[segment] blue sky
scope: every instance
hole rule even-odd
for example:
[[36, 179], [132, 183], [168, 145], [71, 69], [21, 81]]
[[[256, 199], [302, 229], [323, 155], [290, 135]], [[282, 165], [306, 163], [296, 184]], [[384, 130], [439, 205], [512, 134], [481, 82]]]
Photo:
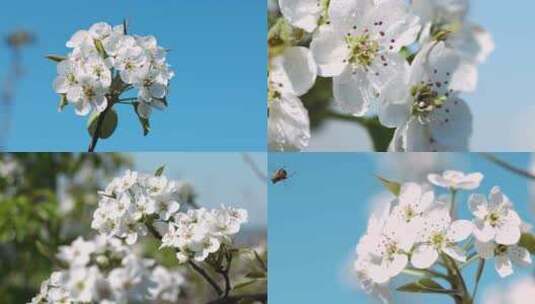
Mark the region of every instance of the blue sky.
[[[308, 153], [303, 155], [287, 154], [273, 154], [269, 156], [269, 172], [283, 166], [293, 175], [287, 183], [270, 186], [268, 190], [269, 202], [268, 214], [270, 219], [269, 238], [270, 279], [269, 283], [270, 301], [277, 303], [375, 303], [354, 287], [347, 271], [352, 260], [356, 243], [365, 230], [372, 202], [384, 189], [374, 176], [378, 174], [389, 178], [416, 181], [422, 172], [436, 172], [445, 168], [453, 168], [467, 172], [480, 171], [486, 175], [479, 192], [488, 193], [493, 185], [499, 185], [514, 203], [524, 220], [535, 224], [533, 212], [535, 202], [530, 199], [527, 181], [486, 161], [478, 154], [354, 154], [338, 154]], [[505, 283], [518, 279], [519, 275], [499, 282], [492, 265], [486, 267], [479, 295], [483, 295], [491, 282]], [[399, 297], [397, 303], [430, 303], [452, 303], [448, 298], [435, 297]], [[518, 166], [526, 168], [530, 165], [530, 154], [506, 154], [499, 156]], [[468, 218], [466, 207], [466, 195], [462, 195], [459, 199], [464, 218]]]
[[[461, 95], [469, 104], [474, 116], [474, 132], [471, 143], [471, 151], [535, 151], [535, 137], [532, 132], [525, 131], [535, 128], [535, 95], [528, 89], [534, 86], [533, 69], [535, 65], [535, 40], [532, 33], [535, 23], [532, 13], [535, 9], [535, 2], [526, 0], [505, 2], [501, 1], [471, 0], [471, 10], [469, 19], [487, 29], [493, 36], [496, 46], [495, 51], [479, 69], [480, 76], [477, 90], [471, 94]], [[366, 133], [359, 127], [351, 123], [333, 122], [312, 137], [310, 151], [327, 151], [335, 149], [349, 151], [366, 151], [371, 149], [371, 144]]]
[[[259, 179], [248, 164], [243, 159], [243, 154], [239, 153], [162, 153], [150, 152], [148, 153], [132, 153], [135, 169], [144, 172], [153, 172], [162, 165], [166, 166], [165, 173], [167, 177], [190, 182], [194, 187], [198, 195], [198, 203], [204, 207], [217, 208], [222, 204], [248, 209], [249, 214], [249, 222], [246, 227], [257, 228], [266, 228], [267, 218], [267, 191], [266, 182]], [[253, 160], [261, 171], [265, 172], [267, 168], [267, 157], [265, 153], [248, 153], [249, 157]]]
[[[56, 73], [54, 64], [44, 59], [45, 54], [67, 54], [65, 43], [75, 31], [87, 28], [96, 22], [103, 21], [113, 24], [120, 24], [125, 17], [129, 20], [131, 33], [143, 35], [154, 34], [162, 46], [172, 49], [168, 56], [168, 62], [175, 68], [176, 76], [172, 81], [172, 91], [168, 99], [169, 107], [166, 111], [154, 113], [151, 134], [144, 139], [136, 116], [130, 112], [131, 108], [119, 109], [120, 119], [119, 126], [112, 138], [98, 143], [97, 151], [189, 151], [193, 150], [212, 151], [265, 150], [266, 134], [265, 86], [266, 82], [265, 20], [266, 10], [265, 1], [246, 1], [236, 0], [214, 1], [205, 0], [195, 1], [113, 1], [105, 0], [77, 1], [57, 0], [52, 2], [20, 0], [4, 2], [0, 13], [0, 36], [4, 37], [11, 30], [22, 28], [30, 30], [38, 36], [38, 43], [24, 51], [25, 78], [18, 84], [8, 148], [13, 151], [86, 151], [89, 142], [85, 118], [77, 117], [71, 108], [60, 114], [56, 111], [58, 99], [51, 86]], [[4, 79], [9, 60], [7, 49], [3, 44], [0, 48], [0, 81]]]

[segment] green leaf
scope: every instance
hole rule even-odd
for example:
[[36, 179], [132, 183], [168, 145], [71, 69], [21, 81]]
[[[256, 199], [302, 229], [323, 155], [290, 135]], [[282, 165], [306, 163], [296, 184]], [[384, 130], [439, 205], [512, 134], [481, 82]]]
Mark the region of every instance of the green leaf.
[[68, 103], [67, 99], [66, 94], [60, 94], [60, 100], [58, 104], [58, 111], [61, 112]]
[[424, 278], [424, 279], [398, 287], [397, 290], [402, 292], [417, 293], [425, 293], [446, 294], [455, 294], [458, 292], [451, 290], [445, 289], [438, 283], [433, 280], [428, 278]]
[[397, 182], [394, 182], [380, 176], [377, 176], [378, 179], [383, 183], [384, 187], [397, 197], [398, 196], [399, 196], [401, 188], [401, 184]]
[[156, 169], [155, 176], [159, 176], [158, 177], [162, 175], [165, 169], [165, 165], [160, 166], [157, 170]]
[[530, 253], [530, 254], [535, 255], [535, 237], [533, 234], [529, 233], [523, 233], [519, 242], [519, 246], [526, 248]]
[[100, 56], [105, 59], [106, 58], [108, 57], [107, 53], [104, 48], [102, 42], [98, 39], [94, 39], [94, 43], [95, 47], [97, 50]]
[[261, 279], [246, 279], [239, 281], [233, 286], [233, 290], [243, 289], [256, 283], [259, 282], [265, 281], [265, 279], [263, 278]]
[[60, 62], [66, 60], [67, 58], [63, 56], [57, 55], [46, 55], [48, 56], [44, 56], [48, 59], [55, 62]]
[[146, 136], [150, 131], [150, 122], [148, 119], [144, 118], [139, 115], [138, 108], [139, 102], [134, 102], [131, 104], [133, 104], [135, 111], [138, 117], [142, 127], [143, 131], [143, 135]]
[[98, 135], [102, 139], [106, 139], [110, 137], [114, 132], [117, 127], [118, 123], [118, 115], [114, 109], [110, 109], [106, 111], [99, 114], [95, 112], [91, 115], [88, 121], [88, 132], [92, 137], [96, 131], [100, 115], [105, 115]]

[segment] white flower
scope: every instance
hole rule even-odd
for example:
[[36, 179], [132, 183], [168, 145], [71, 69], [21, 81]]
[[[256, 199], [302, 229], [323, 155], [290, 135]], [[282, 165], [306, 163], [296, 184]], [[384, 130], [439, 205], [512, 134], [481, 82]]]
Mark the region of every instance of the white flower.
[[456, 244], [465, 240], [472, 234], [473, 226], [471, 222], [464, 220], [457, 220], [452, 223], [448, 208], [437, 208], [432, 210], [426, 215], [418, 237], [418, 244], [415, 248], [412, 254], [411, 261], [412, 265], [417, 268], [424, 269], [431, 267], [436, 261], [441, 253], [443, 253], [460, 262], [466, 262], [466, 252]]
[[271, 60], [269, 74], [268, 111], [269, 119], [268, 123], [269, 143], [270, 150], [285, 151], [301, 150], [307, 146], [310, 138], [310, 132], [308, 112], [307, 111], [298, 97], [306, 93], [314, 84], [316, 77], [316, 66], [309, 50], [303, 47], [292, 47], [287, 49], [280, 55]]
[[515, 244], [509, 245], [497, 244], [495, 241], [483, 242], [476, 240], [475, 247], [477, 252], [481, 258], [486, 259], [495, 258], [495, 269], [501, 277], [507, 277], [513, 273], [513, 264], [516, 264], [522, 267], [525, 267], [531, 264], [531, 257], [528, 250]]
[[395, 201], [395, 205], [391, 213], [394, 216], [399, 217], [400, 220], [409, 223], [413, 223], [412, 227], [418, 227], [423, 219], [424, 212], [426, 212], [431, 206], [434, 200], [434, 195], [433, 191], [428, 191], [421, 186], [415, 183], [406, 183], [401, 186], [399, 197]]
[[479, 172], [468, 174], [458, 171], [451, 170], [447, 170], [442, 173], [442, 175], [436, 174], [428, 174], [428, 181], [437, 186], [449, 189], [454, 189], [473, 190], [479, 187], [481, 182], [484, 176]]
[[84, 266], [88, 264], [90, 260], [90, 255], [95, 251], [95, 247], [93, 242], [89, 241], [85, 241], [82, 237], [78, 237], [75, 241], [72, 242], [70, 246], [59, 246], [59, 252], [57, 256], [59, 259], [70, 264], [74, 266]]
[[372, 281], [378, 284], [382, 284], [386, 283], [392, 278], [398, 275], [408, 265], [408, 254], [411, 250], [414, 243], [416, 235], [409, 230], [403, 228], [407, 226], [405, 222], [397, 217], [389, 217], [390, 207], [383, 209], [382, 214], [371, 215], [368, 225], [367, 233], [360, 239], [357, 248], [357, 257], [369, 262], [367, 265], [367, 273]]
[[179, 272], [166, 270], [166, 268], [161, 266], [156, 266], [152, 272], [152, 279], [158, 284], [154, 287], [149, 289], [152, 298], [156, 300], [172, 303], [176, 303], [179, 295], [181, 286], [185, 283], [185, 279]]
[[384, 304], [391, 303], [391, 297], [389, 289], [387, 284], [379, 284], [373, 281], [371, 277], [369, 272], [370, 270], [368, 262], [362, 258], [356, 260], [354, 264], [354, 269], [358, 280], [362, 289], [367, 293], [379, 298]]
[[[312, 41], [310, 47], [319, 68], [319, 75], [327, 77], [333, 77], [333, 92], [336, 101], [344, 110], [358, 116], [366, 114], [371, 104], [383, 102], [383, 90], [388, 84], [402, 82], [408, 68], [408, 62], [399, 54], [400, 48], [414, 42], [419, 31], [418, 18], [412, 15], [404, 1], [400, 0], [388, 0], [377, 2], [370, 0], [332, 0], [329, 5], [329, 13], [331, 25], [322, 27]], [[380, 110], [379, 117], [383, 116]]]
[[173, 220], [169, 222], [166, 233], [163, 235], [161, 247], [173, 247], [178, 249], [177, 258], [181, 264], [193, 258], [197, 261], [204, 261], [210, 254], [218, 251], [222, 245], [231, 243], [231, 236], [239, 232], [241, 224], [247, 220], [247, 212], [242, 209], [224, 207], [220, 209], [214, 209], [209, 211], [203, 208], [199, 209], [192, 209], [185, 213], [184, 212], [178, 213], [174, 216]]
[[76, 114], [84, 116], [90, 113], [91, 109], [99, 113], [104, 111], [108, 105], [108, 101], [106, 96], [107, 90], [102, 84], [101, 82], [90, 76], [85, 74], [83, 74], [78, 77], [78, 81], [76, 86], [67, 92], [67, 100], [74, 104]]
[[478, 241], [483, 242], [495, 241], [497, 244], [506, 245], [512, 245], [517, 243], [520, 239], [523, 225], [519, 216], [513, 209], [512, 203], [509, 200], [501, 191], [499, 187], [495, 186], [490, 192], [488, 200], [481, 194], [474, 194], [469, 197], [469, 206], [471, 211], [475, 217], [474, 222], [475, 226], [474, 235]]
[[460, 62], [459, 56], [446, 47], [442, 41], [424, 46], [412, 63], [409, 74], [406, 78], [407, 82], [393, 83], [385, 90], [386, 99], [392, 101], [382, 104], [382, 123], [391, 126], [398, 126], [391, 144], [391, 150], [396, 151], [426, 152], [433, 151], [462, 151], [468, 149], [468, 142], [472, 132], [472, 116], [468, 107], [464, 101], [458, 98], [455, 90], [463, 85], [464, 69], [458, 69]]
[[168, 92], [169, 80], [175, 75], [166, 61], [167, 51], [158, 45], [155, 36], [136, 36], [126, 35], [123, 25], [113, 27], [106, 23], [95, 23], [89, 30], [81, 30], [75, 33], [67, 43], [67, 47], [73, 49], [66, 59], [57, 64], [58, 75], [54, 82], [54, 89], [57, 93], [66, 95], [68, 101], [76, 107], [76, 113], [80, 115], [86, 115], [92, 110], [102, 112], [107, 106], [109, 101], [107, 97], [111, 97], [113, 102], [120, 99], [121, 95], [133, 87], [139, 90], [138, 94], [139, 104], [136, 108], [137, 113], [143, 118], [149, 118], [151, 107], [162, 109], [166, 107], [166, 96]]
[[74, 301], [81, 302], [91, 302], [96, 295], [96, 283], [98, 278], [99, 272], [96, 266], [88, 268], [83, 267], [71, 268], [66, 275], [64, 284], [70, 292], [70, 296]]
[[326, 13], [329, 1], [327, 0], [279, 0], [279, 8], [284, 17], [294, 26], [302, 29], [308, 32], [313, 32], [319, 24], [322, 14]]

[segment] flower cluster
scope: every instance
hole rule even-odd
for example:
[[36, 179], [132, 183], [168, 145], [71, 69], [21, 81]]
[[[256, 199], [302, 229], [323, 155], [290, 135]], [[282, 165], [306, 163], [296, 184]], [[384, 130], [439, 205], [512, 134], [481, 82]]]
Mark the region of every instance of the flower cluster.
[[498, 187], [493, 187], [488, 199], [480, 194], [472, 194], [469, 198], [468, 206], [474, 216], [473, 220], [456, 219], [454, 208], [456, 191], [468, 189], [472, 190], [478, 188], [483, 178], [482, 174], [476, 173], [466, 175], [461, 172], [449, 170], [440, 175], [431, 173], [428, 178], [432, 184], [450, 190], [451, 196], [437, 196], [430, 186], [413, 183], [402, 184], [396, 198], [384, 208], [370, 217], [366, 234], [359, 241], [356, 250], [357, 256], [354, 267], [363, 288], [368, 292], [376, 295], [388, 303], [389, 296], [387, 284], [395, 277], [405, 271], [416, 270], [426, 270], [438, 273], [433, 267], [438, 263], [450, 269], [458, 269], [476, 260], [495, 259], [495, 269], [502, 278], [513, 273], [512, 263], [524, 266], [532, 263], [529, 251], [519, 245], [521, 234], [527, 231], [527, 226], [514, 210], [511, 202]]
[[61, 247], [57, 257], [65, 266], [65, 270], [57, 271], [52, 274], [49, 279], [42, 283], [40, 293], [32, 299], [31, 303], [122, 303], [152, 303], [175, 302], [184, 283], [184, 277], [178, 272], [169, 270], [156, 264], [153, 260], [140, 258], [129, 247], [124, 245], [122, 241], [116, 238], [109, 238], [101, 235], [92, 240], [87, 241], [80, 237], [70, 245]]
[[292, 35], [283, 22], [276, 23], [270, 32], [270, 47], [277, 50], [270, 53], [268, 104], [269, 112], [269, 145], [271, 150], [301, 150], [307, 146], [310, 135], [308, 112], [298, 98], [312, 88], [317, 76], [332, 78], [332, 93], [339, 108], [353, 116], [377, 115], [381, 124], [389, 128], [397, 128], [389, 148], [394, 151], [453, 151], [466, 150], [472, 131], [472, 115], [466, 103], [459, 97], [459, 93], [474, 91], [477, 83], [477, 66], [485, 60], [494, 48], [492, 39], [486, 31], [466, 20], [468, 0], [445, 1], [435, 0], [412, 1], [411, 6], [402, 0], [279, 0], [279, 6], [285, 22], [305, 32], [301, 35]]
[[204, 261], [211, 253], [215, 253], [223, 246], [231, 244], [231, 237], [240, 231], [241, 224], [247, 222], [248, 214], [246, 210], [222, 206], [222, 208], [209, 210], [203, 208], [190, 210], [176, 214], [173, 220], [164, 225], [163, 229], [164, 233], [161, 247], [171, 247], [177, 249], [177, 258], [179, 262], [183, 263], [193, 259], [196, 261]]
[[175, 75], [166, 62], [166, 50], [158, 45], [155, 36], [146, 36], [128, 35], [125, 24], [113, 27], [106, 23], [102, 22], [93, 25], [87, 30], [81, 30], [75, 33], [65, 45], [73, 51], [65, 58], [56, 57], [58, 75], [54, 82], [54, 90], [63, 96], [65, 102], [74, 105], [76, 114], [85, 116], [92, 111], [99, 113], [116, 103], [121, 101], [120, 97], [122, 93], [134, 88], [138, 90], [136, 98], [127, 98], [131, 100], [136, 100], [136, 113], [143, 118], [149, 118], [152, 108], [162, 109], [167, 106], [166, 96], [168, 92], [169, 80]]
[[128, 245], [135, 244], [139, 238], [155, 231], [162, 240], [161, 247], [172, 247], [177, 249], [177, 257], [180, 262], [185, 262], [192, 258], [197, 261], [204, 261], [209, 254], [217, 252], [222, 246], [231, 244], [231, 236], [239, 232], [242, 223], [246, 223], [248, 215], [246, 210], [223, 206], [219, 209], [208, 210], [204, 208], [190, 209], [185, 212], [180, 211], [180, 201], [186, 202], [191, 194], [191, 187], [185, 183], [170, 181], [163, 175], [151, 175], [128, 171], [121, 177], [115, 178], [100, 195], [99, 204], [93, 215], [92, 227], [103, 234], [124, 239]]
[[93, 215], [92, 228], [97, 230], [101, 233], [109, 236], [113, 236], [126, 239], [126, 243], [130, 245], [136, 243], [139, 237], [147, 234], [148, 232], [146, 221], [151, 220], [159, 220], [166, 221], [179, 210], [180, 206], [178, 200], [180, 196], [181, 183], [170, 181], [164, 176], [160, 176], [144, 174], [132, 171], [128, 171], [121, 177], [115, 178], [100, 195], [98, 206]]

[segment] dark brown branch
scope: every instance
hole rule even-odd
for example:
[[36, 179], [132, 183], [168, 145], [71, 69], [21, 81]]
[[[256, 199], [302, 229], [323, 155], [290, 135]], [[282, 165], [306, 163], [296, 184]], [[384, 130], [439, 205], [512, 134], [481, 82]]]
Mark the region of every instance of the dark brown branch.
[[223, 298], [208, 302], [207, 304], [233, 304], [238, 303], [241, 301], [259, 301], [263, 303], [267, 303], [267, 293], [262, 293], [260, 294], [251, 294], [247, 295], [231, 296], [224, 298]]
[[215, 281], [213, 278], [211, 278], [205, 270], [190, 260], [188, 263], [191, 267], [205, 279], [213, 288], [216, 292], [219, 297], [223, 294], [223, 291]]

